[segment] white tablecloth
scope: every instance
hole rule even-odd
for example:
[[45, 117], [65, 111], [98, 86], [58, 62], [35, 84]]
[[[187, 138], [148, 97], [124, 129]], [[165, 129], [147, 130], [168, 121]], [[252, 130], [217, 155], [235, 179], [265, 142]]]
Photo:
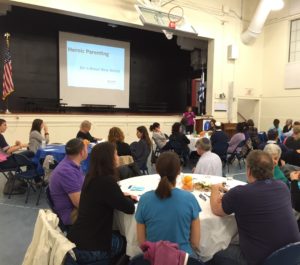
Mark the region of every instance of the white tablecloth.
[[198, 137], [196, 137], [192, 135], [186, 135], [186, 137], [190, 140], [190, 144], [188, 146], [190, 150], [190, 152], [195, 151], [196, 151], [195, 145], [198, 139], [201, 139]]
[[[222, 217], [218, 217], [212, 213], [209, 198], [205, 201], [199, 197], [199, 191], [194, 191], [193, 193], [197, 199], [200, 205], [202, 210], [200, 213], [201, 232], [201, 237], [199, 249], [202, 260], [206, 261], [212, 258], [214, 254], [223, 249], [226, 249], [232, 240], [237, 234], [237, 227], [235, 219], [233, 215]], [[136, 223], [134, 215], [128, 215], [118, 211], [115, 211], [114, 222], [115, 227], [119, 229], [122, 235], [126, 236], [127, 244], [126, 254], [131, 257], [141, 253], [138, 245], [136, 229]], [[160, 179], [160, 175], [148, 175], [127, 179], [119, 182], [121, 188], [123, 192], [129, 192], [132, 194], [139, 196], [148, 191], [156, 189], [158, 183]], [[209, 182], [213, 184], [224, 182], [226, 179], [222, 177], [212, 176], [206, 176], [195, 174], [184, 174], [193, 176], [194, 181], [202, 181]], [[243, 185], [246, 183], [236, 180], [227, 181], [227, 185], [231, 188], [238, 185]], [[146, 187], [143, 191], [130, 191], [130, 186]], [[178, 177], [177, 186], [181, 186], [181, 176]]]
[[[198, 136], [200, 135], [186, 135], [186, 137], [190, 140], [190, 144], [188, 146], [190, 150], [190, 152], [195, 151], [196, 151], [196, 149], [195, 145], [198, 139], [203, 138]], [[208, 138], [209, 139], [210, 139], [210, 135], [206, 132], [204, 137]]]

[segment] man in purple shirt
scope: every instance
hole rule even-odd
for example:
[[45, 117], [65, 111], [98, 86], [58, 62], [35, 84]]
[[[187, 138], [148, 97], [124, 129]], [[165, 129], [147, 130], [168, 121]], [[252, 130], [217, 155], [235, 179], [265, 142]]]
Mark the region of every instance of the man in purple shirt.
[[62, 221], [65, 225], [69, 225], [73, 224], [77, 217], [77, 210], [79, 205], [80, 195], [84, 179], [83, 173], [80, 167], [80, 163], [87, 158], [88, 154], [87, 150], [87, 146], [79, 139], [76, 138], [69, 141], [66, 145], [66, 156], [58, 165], [54, 170], [51, 175], [49, 186], [51, 196], [54, 204], [54, 208], [57, 213]]
[[270, 155], [260, 150], [255, 150], [250, 153], [247, 158], [247, 176], [248, 184], [230, 189], [227, 193], [222, 184], [212, 185], [211, 200], [210, 200], [212, 212], [219, 216], [225, 216], [234, 213], [237, 224], [239, 235], [239, 245], [231, 245], [226, 249], [218, 253], [214, 256], [213, 265], [261, 265], [268, 256], [278, 249], [290, 243], [296, 242], [300, 240], [296, 219], [293, 213], [291, 202], [291, 195], [286, 185], [281, 181], [273, 179], [273, 170], [274, 166]]

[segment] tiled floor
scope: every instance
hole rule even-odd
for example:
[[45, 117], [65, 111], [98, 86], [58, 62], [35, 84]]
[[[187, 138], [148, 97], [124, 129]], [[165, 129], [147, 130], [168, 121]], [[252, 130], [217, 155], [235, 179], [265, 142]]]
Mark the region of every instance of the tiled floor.
[[24, 203], [25, 199], [25, 195], [13, 195], [10, 200], [2, 193], [6, 179], [0, 174], [0, 236], [1, 240], [0, 249], [0, 265], [21, 265], [27, 248], [31, 240], [34, 226], [38, 211], [39, 208], [47, 208], [46, 202], [43, 196], [38, 207], [35, 204], [37, 196], [36, 194], [32, 193], [27, 204]]
[[[0, 248], [0, 265], [21, 265], [27, 248], [31, 240], [35, 222], [39, 208], [48, 208], [44, 194], [42, 195], [39, 206], [35, 205], [37, 197], [37, 193], [32, 193], [27, 204], [24, 203], [25, 199], [25, 195], [13, 195], [11, 199], [8, 199], [6, 195], [3, 195], [3, 188], [6, 180], [4, 176], [0, 175], [0, 237], [1, 241]], [[242, 171], [236, 164], [230, 167], [229, 175], [233, 175], [235, 179], [246, 181], [245, 172], [245, 168], [243, 164]], [[191, 172], [191, 167], [182, 169], [185, 173]], [[152, 170], [148, 173], [153, 173], [153, 169]], [[226, 174], [228, 174], [226, 169]]]

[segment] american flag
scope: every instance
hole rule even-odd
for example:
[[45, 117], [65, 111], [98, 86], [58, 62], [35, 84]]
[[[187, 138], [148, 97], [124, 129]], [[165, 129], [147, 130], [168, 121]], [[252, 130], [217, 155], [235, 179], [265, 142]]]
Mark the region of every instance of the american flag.
[[3, 100], [14, 91], [14, 86], [12, 78], [12, 68], [11, 57], [8, 44], [7, 42], [6, 48], [4, 60], [4, 64], [3, 81], [3, 91], [2, 98]]

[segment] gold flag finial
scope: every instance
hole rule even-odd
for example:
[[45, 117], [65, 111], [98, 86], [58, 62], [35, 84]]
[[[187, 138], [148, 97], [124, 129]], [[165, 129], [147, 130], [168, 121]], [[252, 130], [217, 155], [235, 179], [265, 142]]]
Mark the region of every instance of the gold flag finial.
[[11, 35], [10, 33], [6, 32], [4, 35], [4, 37], [6, 41], [7, 47], [9, 47], [9, 39]]

